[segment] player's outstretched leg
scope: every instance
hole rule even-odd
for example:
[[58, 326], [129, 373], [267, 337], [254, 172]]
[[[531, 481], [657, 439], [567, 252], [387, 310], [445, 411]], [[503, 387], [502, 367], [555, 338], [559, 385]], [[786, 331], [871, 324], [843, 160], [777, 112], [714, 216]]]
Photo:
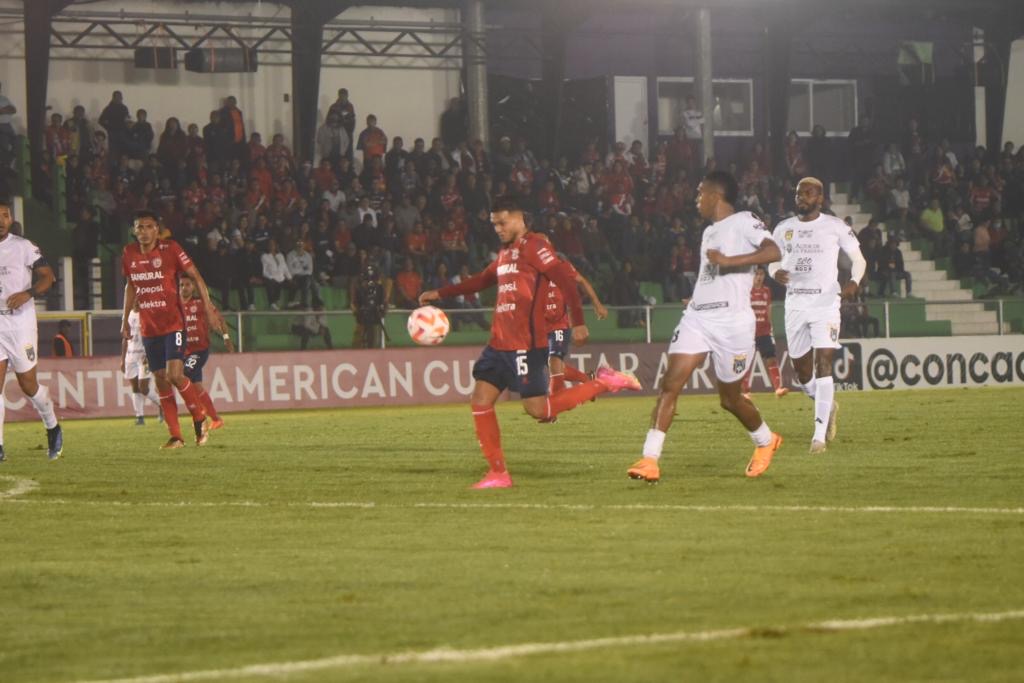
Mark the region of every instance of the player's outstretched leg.
[[563, 369], [564, 377], [566, 381], [576, 384], [580, 384], [585, 383], [595, 378], [566, 363], [563, 363]]
[[541, 420], [550, 420], [562, 413], [573, 409], [584, 402], [591, 400], [606, 392], [617, 392], [625, 389], [637, 391], [642, 388], [635, 376], [606, 367], [602, 367], [597, 372], [594, 379], [561, 391], [557, 394], [545, 397], [535, 397], [524, 401], [524, 405], [531, 416]]

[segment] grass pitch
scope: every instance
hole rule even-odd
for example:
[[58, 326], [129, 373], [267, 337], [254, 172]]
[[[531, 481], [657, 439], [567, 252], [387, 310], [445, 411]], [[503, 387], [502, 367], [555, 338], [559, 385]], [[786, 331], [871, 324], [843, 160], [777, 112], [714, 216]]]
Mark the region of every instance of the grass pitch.
[[[5, 444], [10, 461], [0, 467], [0, 679], [9, 683], [140, 678], [155, 683], [190, 680], [274, 681], [242, 666], [291, 663], [264, 671], [295, 681], [1000, 681], [1021, 679], [1024, 619], [906, 623], [838, 633], [805, 626], [820, 621], [1024, 610], [1024, 467], [1020, 453], [1023, 389], [841, 394], [840, 437], [825, 457], [808, 456], [813, 404], [802, 396], [755, 397], [768, 422], [787, 439], [768, 473], [754, 481], [742, 475], [752, 447], [741, 427], [709, 397], [684, 397], [666, 445], [660, 486], [647, 486], [624, 476], [643, 442], [652, 398], [614, 398], [583, 406], [552, 425], [535, 425], [515, 402], [499, 405], [505, 449], [517, 488], [506, 491], [467, 491], [484, 470], [467, 406], [230, 415], [207, 447], [161, 453], [163, 425], [134, 428], [130, 419], [65, 422], [65, 460], [47, 463], [39, 424], [8, 425]], [[526, 643], [565, 643], [657, 633], [696, 633], [738, 628], [751, 630], [717, 640], [597, 645], [583, 651], [546, 651], [518, 657], [454, 656], [442, 662], [394, 660], [394, 654], [445, 649], [476, 652]], [[303, 670], [297, 663], [342, 655], [376, 655]], [[175, 675], [214, 670], [204, 678]], [[35, 481], [36, 489], [10, 496]]]

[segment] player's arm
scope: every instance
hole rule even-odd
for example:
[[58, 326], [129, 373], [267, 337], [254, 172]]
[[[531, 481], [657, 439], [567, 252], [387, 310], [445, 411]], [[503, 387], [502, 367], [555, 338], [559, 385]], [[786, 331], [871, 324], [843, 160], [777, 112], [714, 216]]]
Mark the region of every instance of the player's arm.
[[195, 265], [191, 263], [182, 269], [188, 276], [192, 278], [199, 293], [205, 309], [208, 321], [211, 327], [215, 327], [217, 314], [210, 298], [208, 289], [205, 282]]
[[593, 303], [596, 315], [599, 320], [603, 320], [607, 318], [608, 312], [606, 308], [601, 301], [588, 279], [581, 274], [577, 273], [576, 280], [578, 284], [582, 287], [590, 299]]
[[135, 288], [132, 282], [128, 280], [125, 285], [124, 304], [122, 322], [121, 335], [123, 340], [128, 340], [132, 336], [129, 323], [129, 316], [134, 306], [136, 298]]
[[230, 331], [219, 311], [215, 307], [210, 309], [212, 314], [210, 317], [210, 327], [221, 335], [226, 348], [229, 353], [233, 353], [235, 349], [230, 335]]
[[756, 250], [748, 253], [732, 256], [726, 256], [720, 250], [712, 249], [707, 251], [708, 261], [722, 268], [739, 268], [767, 264], [781, 260], [781, 252], [778, 246], [772, 238], [766, 236]]
[[418, 300], [420, 305], [425, 305], [429, 302], [456, 296], [476, 293], [495, 285], [497, 281], [497, 260], [494, 260], [485, 270], [466, 278], [459, 283], [446, 286], [436, 290], [428, 290], [421, 293]]
[[589, 331], [585, 323], [580, 295], [576, 279], [577, 273], [569, 263], [558, 258], [546, 242], [537, 246], [535, 251], [526, 251], [525, 256], [536, 268], [558, 286], [562, 293], [568, 309], [572, 328], [573, 343], [577, 345], [584, 345], [589, 335]]
[[40, 256], [32, 266], [33, 285], [27, 290], [13, 294], [7, 299], [7, 305], [10, 310], [15, 310], [34, 298], [44, 295], [51, 287], [55, 281], [55, 277], [51, 267]]
[[767, 267], [767, 275], [783, 286], [789, 283], [788, 271], [782, 269], [782, 262], [781, 253], [783, 249], [783, 241], [782, 237], [784, 229], [781, 223], [776, 228], [773, 234], [773, 238], [780, 251], [780, 256], [779, 260], [769, 263]]
[[839, 243], [840, 249], [851, 259], [851, 280], [842, 288], [841, 297], [852, 300], [857, 294], [859, 286], [865, 275], [867, 263], [861, 251], [859, 241], [852, 229], [846, 229], [840, 236]]

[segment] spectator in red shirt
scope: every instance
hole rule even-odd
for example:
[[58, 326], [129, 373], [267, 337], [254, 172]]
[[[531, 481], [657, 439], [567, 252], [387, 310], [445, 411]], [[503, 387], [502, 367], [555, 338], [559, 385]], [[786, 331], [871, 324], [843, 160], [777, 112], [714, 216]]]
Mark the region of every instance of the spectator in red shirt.
[[387, 137], [383, 130], [377, 127], [377, 119], [375, 115], [371, 114], [366, 118], [367, 127], [360, 133], [356, 149], [363, 151], [363, 163], [366, 164], [369, 159], [377, 157], [384, 157], [387, 147]]
[[266, 159], [267, 150], [262, 143], [262, 138], [259, 132], [255, 132], [251, 134], [248, 145], [248, 156], [250, 164], [252, 164], [261, 159]]
[[415, 269], [412, 258], [406, 256], [403, 268], [395, 277], [395, 306], [398, 308], [413, 309], [418, 307], [417, 298], [422, 289], [423, 285], [422, 275]]

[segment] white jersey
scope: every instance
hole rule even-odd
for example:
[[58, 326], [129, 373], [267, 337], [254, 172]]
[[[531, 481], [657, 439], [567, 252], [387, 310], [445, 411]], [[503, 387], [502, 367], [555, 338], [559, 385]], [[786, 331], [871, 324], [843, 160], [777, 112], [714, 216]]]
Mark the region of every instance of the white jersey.
[[32, 277], [33, 267], [42, 260], [41, 252], [35, 244], [20, 236], [10, 233], [0, 243], [0, 330], [17, 330], [36, 329], [36, 315], [34, 298], [14, 310], [8, 308], [6, 302], [11, 295], [29, 290], [33, 285]]
[[135, 354], [144, 354], [144, 346], [142, 341], [140, 315], [139, 312], [133, 310], [129, 312], [128, 320], [131, 337], [127, 343], [126, 354], [130, 355]]
[[765, 240], [770, 238], [764, 223], [750, 212], [738, 212], [706, 228], [703, 234], [700, 249], [700, 271], [687, 312], [697, 312], [702, 315], [726, 318], [733, 318], [739, 314], [753, 316], [750, 304], [750, 292], [753, 286], [754, 268], [748, 267], [723, 269], [707, 261], [707, 250], [716, 249], [728, 257], [747, 254], [757, 250]]
[[832, 308], [839, 305], [840, 286], [838, 280], [838, 256], [840, 248], [854, 261], [863, 260], [855, 233], [841, 220], [828, 214], [821, 214], [813, 221], [802, 221], [795, 217], [784, 220], [774, 229], [773, 238], [782, 252], [781, 269], [786, 271], [789, 275], [785, 305], [787, 310], [803, 310]]

